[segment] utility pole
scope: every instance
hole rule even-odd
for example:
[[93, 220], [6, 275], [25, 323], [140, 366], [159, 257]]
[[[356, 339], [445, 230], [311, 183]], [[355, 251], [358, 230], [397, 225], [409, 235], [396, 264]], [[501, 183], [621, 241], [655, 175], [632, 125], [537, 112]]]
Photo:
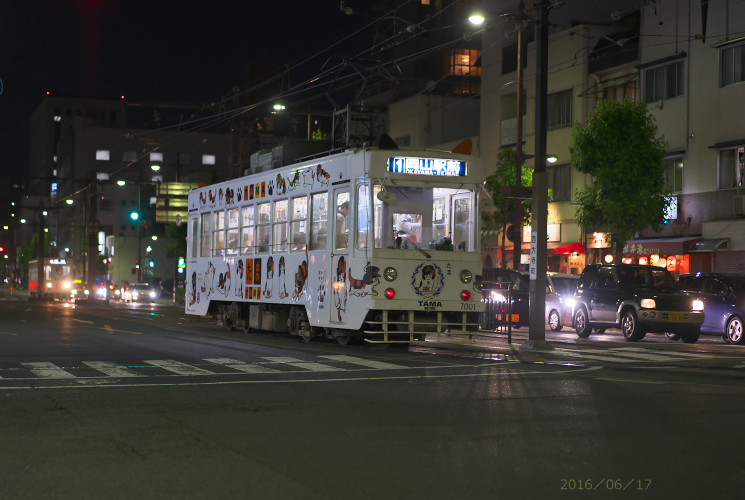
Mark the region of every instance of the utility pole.
[[530, 266], [530, 283], [529, 300], [530, 307], [529, 322], [530, 326], [528, 341], [520, 347], [527, 349], [554, 349], [551, 345], [545, 341], [545, 299], [547, 256], [547, 216], [548, 202], [546, 161], [547, 137], [547, 83], [548, 61], [548, 19], [550, 6], [548, 0], [541, 0], [537, 5], [538, 12], [535, 25], [536, 43], [536, 99], [535, 122], [535, 147], [532, 201], [532, 224]]
[[[524, 58], [524, 40], [523, 33], [525, 26], [524, 22], [525, 16], [525, 11], [524, 0], [520, 0], [517, 29], [517, 106], [516, 129], [516, 187], [522, 188], [522, 167], [524, 159], [523, 148], [523, 115], [525, 96], [523, 87], [524, 83], [523, 56]], [[513, 216], [513, 251], [513, 269], [519, 270], [520, 261], [522, 250], [522, 233], [523, 221], [522, 200], [517, 198], [515, 213]]]

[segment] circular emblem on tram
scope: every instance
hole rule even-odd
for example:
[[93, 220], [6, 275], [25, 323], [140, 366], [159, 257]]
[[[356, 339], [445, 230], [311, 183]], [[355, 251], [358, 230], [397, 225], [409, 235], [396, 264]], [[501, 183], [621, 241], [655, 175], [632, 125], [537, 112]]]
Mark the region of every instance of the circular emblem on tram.
[[436, 297], [441, 293], [444, 286], [444, 275], [441, 268], [437, 264], [429, 263], [421, 263], [415, 270], [412, 276], [411, 281], [415, 294], [423, 298], [432, 298]]

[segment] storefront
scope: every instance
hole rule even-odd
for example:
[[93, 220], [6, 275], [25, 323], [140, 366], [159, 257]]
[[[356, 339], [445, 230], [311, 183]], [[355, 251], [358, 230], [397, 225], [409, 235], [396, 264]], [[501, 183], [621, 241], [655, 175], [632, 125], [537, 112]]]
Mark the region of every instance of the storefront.
[[691, 256], [689, 250], [696, 242], [700, 241], [701, 237], [690, 237], [628, 240], [624, 246], [622, 262], [665, 267], [675, 276], [686, 273], [691, 272]]

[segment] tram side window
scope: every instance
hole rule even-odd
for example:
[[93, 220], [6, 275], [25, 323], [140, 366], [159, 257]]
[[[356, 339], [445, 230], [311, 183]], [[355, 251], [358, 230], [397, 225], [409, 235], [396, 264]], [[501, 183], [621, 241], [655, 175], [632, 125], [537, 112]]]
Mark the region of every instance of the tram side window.
[[206, 213], [201, 215], [200, 255], [200, 257], [211, 257], [212, 226], [212, 213]]
[[225, 212], [221, 210], [213, 213], [214, 217], [213, 238], [213, 244], [212, 248], [213, 252], [213, 256], [220, 256], [224, 255], [225, 247]]
[[311, 214], [312, 218], [311, 231], [311, 240], [309, 246], [309, 250], [314, 250], [325, 249], [327, 245], [328, 219], [328, 193], [317, 193], [312, 195], [311, 204]]
[[474, 251], [474, 241], [473, 220], [471, 214], [471, 200], [467, 198], [454, 199], [454, 213], [453, 242], [456, 251]]
[[336, 200], [335, 239], [334, 248], [337, 250], [343, 250], [348, 249], [350, 225], [350, 195], [348, 191], [341, 191], [336, 193]]
[[307, 196], [297, 197], [292, 199], [292, 212], [291, 235], [291, 251], [304, 251], [306, 246], [307, 226]]
[[196, 217], [189, 217], [189, 233], [191, 240], [191, 244], [188, 250], [188, 258], [194, 258], [198, 256], [199, 242], [199, 219]]
[[256, 227], [256, 243], [258, 247], [258, 253], [266, 253], [269, 251], [269, 247], [271, 243], [270, 236], [270, 203], [264, 203], [257, 205], [258, 215], [258, 219]]
[[356, 246], [361, 249], [367, 248], [369, 246], [370, 224], [370, 208], [369, 185], [365, 184], [360, 184], [357, 189], [357, 229]]
[[245, 255], [250, 255], [254, 253], [254, 206], [246, 206], [241, 208], [241, 243], [242, 253]]
[[227, 211], [227, 243], [226, 247], [228, 255], [237, 255], [239, 248], [239, 208], [234, 208]]
[[278, 200], [274, 204], [273, 238], [273, 252], [288, 251], [287, 233], [288, 217], [288, 200]]

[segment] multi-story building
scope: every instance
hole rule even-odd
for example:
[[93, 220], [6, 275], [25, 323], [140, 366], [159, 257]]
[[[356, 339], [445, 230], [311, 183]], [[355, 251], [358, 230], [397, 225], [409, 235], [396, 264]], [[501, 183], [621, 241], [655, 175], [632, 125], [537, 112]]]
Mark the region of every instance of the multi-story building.
[[[219, 129], [213, 132], [185, 127], [173, 127], [161, 120], [167, 112], [156, 107], [147, 110], [151, 117], [157, 118], [149, 128], [131, 128], [126, 125], [142, 108], [119, 99], [98, 99], [59, 97], [47, 95], [32, 115], [30, 130], [30, 191], [46, 200], [40, 204], [47, 212], [45, 223], [60, 257], [72, 260], [74, 273], [79, 279], [107, 278], [115, 266], [131, 270], [131, 282], [154, 279], [167, 281], [175, 278], [177, 256], [166, 251], [170, 242], [163, 237], [163, 223], [176, 221], [177, 216], [186, 217], [185, 195], [190, 187], [227, 178], [230, 164], [230, 136]], [[136, 249], [117, 252], [107, 246], [107, 241], [120, 243], [120, 247]], [[135, 244], [125, 244], [126, 239], [134, 240]]]

